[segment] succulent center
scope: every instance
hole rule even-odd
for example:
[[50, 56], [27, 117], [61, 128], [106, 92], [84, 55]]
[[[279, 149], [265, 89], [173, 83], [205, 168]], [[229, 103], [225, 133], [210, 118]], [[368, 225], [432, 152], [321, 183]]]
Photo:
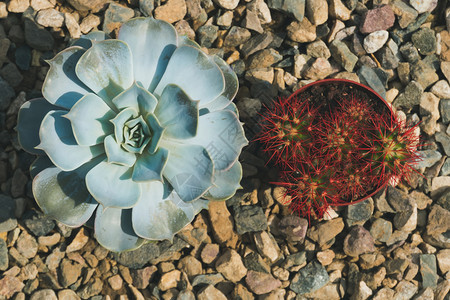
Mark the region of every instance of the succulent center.
[[123, 138], [122, 147], [126, 149], [127, 151], [135, 153], [141, 153], [150, 140], [152, 136], [152, 134], [148, 126], [142, 117], [143, 116], [139, 116], [139, 117], [128, 120], [124, 125], [123, 130]]

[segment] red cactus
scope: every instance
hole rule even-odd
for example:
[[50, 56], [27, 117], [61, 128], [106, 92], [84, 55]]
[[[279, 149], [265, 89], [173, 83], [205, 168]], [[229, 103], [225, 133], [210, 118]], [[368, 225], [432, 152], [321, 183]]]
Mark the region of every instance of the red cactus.
[[270, 155], [269, 161], [275, 161], [276, 164], [285, 165], [289, 165], [292, 161], [296, 162], [309, 155], [311, 151], [312, 141], [311, 133], [314, 129], [313, 120], [317, 113], [317, 108], [312, 109], [308, 101], [302, 101], [296, 98], [291, 102], [286, 99], [279, 99], [273, 103], [273, 108], [263, 115], [264, 120], [263, 123], [261, 133], [257, 140], [264, 144], [264, 151]]
[[280, 174], [281, 181], [275, 183], [286, 188], [286, 194], [290, 199], [289, 204], [291, 209], [304, 216], [322, 218], [329, 206], [349, 204], [382, 186], [392, 178], [408, 178], [415, 170], [411, 167], [419, 158], [417, 154], [418, 137], [414, 133], [416, 126], [408, 127], [393, 115], [388, 119], [375, 112], [368, 99], [343, 94], [339, 105], [316, 107], [309, 100], [296, 97], [275, 101], [272, 109], [263, 115], [264, 121], [259, 140], [264, 145], [264, 150], [269, 156], [282, 170]]

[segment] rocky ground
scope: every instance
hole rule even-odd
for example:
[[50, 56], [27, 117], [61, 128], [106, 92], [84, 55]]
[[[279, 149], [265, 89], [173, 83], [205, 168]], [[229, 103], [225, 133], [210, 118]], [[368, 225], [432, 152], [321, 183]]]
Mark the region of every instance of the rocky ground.
[[[450, 299], [450, 157], [450, 46], [450, 13], [448, 0], [212, 0], [137, 0], [119, 1], [93, 0], [8, 0], [0, 3], [0, 299], [314, 299]], [[48, 67], [44, 60], [52, 57], [73, 39], [98, 28], [114, 36], [121, 23], [141, 14], [172, 22], [179, 32], [193, 38], [209, 53], [221, 56], [233, 67], [240, 80], [240, 89], [236, 100], [249, 140], [255, 136], [259, 110], [274, 97], [285, 95], [312, 81], [325, 78], [347, 78], [367, 84], [405, 113], [413, 123], [419, 122], [424, 145], [420, 150], [423, 160], [417, 167], [425, 177], [415, 176], [411, 182], [387, 190], [361, 203], [336, 210], [329, 220], [312, 222], [309, 228], [306, 220], [291, 214], [283, 202], [283, 189], [268, 184], [277, 177], [273, 170], [266, 166], [258, 146], [252, 142], [243, 152], [241, 158], [244, 168], [243, 190], [225, 203], [212, 203], [208, 211], [202, 211], [188, 227], [177, 235], [174, 240], [145, 245], [137, 251], [119, 254], [110, 253], [96, 243], [90, 228], [71, 229], [40, 214], [32, 197], [28, 168], [33, 158], [19, 148], [14, 130], [18, 109], [24, 101], [38, 96]]]

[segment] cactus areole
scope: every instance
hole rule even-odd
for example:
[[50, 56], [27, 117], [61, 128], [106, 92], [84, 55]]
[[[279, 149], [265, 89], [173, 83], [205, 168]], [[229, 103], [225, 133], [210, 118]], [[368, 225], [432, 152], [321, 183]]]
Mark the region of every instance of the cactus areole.
[[287, 98], [275, 100], [263, 115], [264, 121], [258, 139], [267, 155], [270, 163], [274, 163], [280, 168], [279, 181], [274, 183], [286, 188], [285, 199], [292, 210], [303, 216], [321, 218], [330, 206], [350, 205], [365, 200], [385, 188], [388, 183], [396, 184], [402, 179], [409, 180], [410, 176], [416, 170], [412, 167], [418, 161], [417, 148], [418, 142], [417, 125], [409, 126], [405, 120], [400, 120], [386, 101], [369, 87], [353, 81], [341, 79], [325, 79], [304, 86]]

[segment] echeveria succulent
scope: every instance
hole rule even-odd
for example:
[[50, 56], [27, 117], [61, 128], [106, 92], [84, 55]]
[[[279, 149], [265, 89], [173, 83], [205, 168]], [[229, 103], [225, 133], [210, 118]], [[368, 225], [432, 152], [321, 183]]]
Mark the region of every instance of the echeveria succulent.
[[124, 23], [118, 34], [118, 39], [108, 39], [104, 33], [96, 32], [83, 37], [49, 61], [50, 68], [42, 89], [43, 97], [26, 102], [20, 109], [17, 128], [19, 141], [25, 150], [39, 156], [32, 166], [33, 193], [38, 204], [45, 214], [69, 226], [77, 227], [94, 220], [95, 236], [100, 244], [114, 251], [122, 251], [139, 247], [146, 240], [172, 239], [174, 234], [188, 224], [201, 209], [206, 208], [209, 200], [224, 200], [230, 198], [239, 187], [242, 171], [238, 158], [242, 148], [247, 142], [234, 105], [231, 101], [237, 92], [238, 84], [236, 75], [222, 59], [205, 55], [196, 43], [178, 35], [171, 24], [150, 18], [137, 18]]

